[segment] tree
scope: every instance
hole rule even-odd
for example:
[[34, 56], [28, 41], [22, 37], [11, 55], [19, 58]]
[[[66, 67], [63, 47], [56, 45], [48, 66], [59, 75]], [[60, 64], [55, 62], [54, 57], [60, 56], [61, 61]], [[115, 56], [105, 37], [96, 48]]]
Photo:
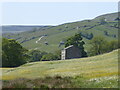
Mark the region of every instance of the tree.
[[2, 41], [2, 67], [16, 67], [21, 65], [25, 63], [26, 63], [27, 58], [26, 51], [28, 51], [24, 48], [17, 42], [13, 39], [9, 39], [3, 38]]
[[57, 58], [57, 60], [61, 60], [61, 50], [58, 50], [54, 52], [54, 54]]
[[43, 55], [48, 54], [46, 52], [42, 52], [38, 50], [30, 50], [32, 51], [28, 51], [30, 52], [28, 53], [30, 57], [29, 62], [31, 62], [40, 61]]
[[105, 41], [105, 38], [101, 37], [98, 36], [98, 37], [93, 38], [90, 42], [91, 47], [89, 52], [90, 54], [90, 56], [97, 55], [109, 52], [118, 48], [118, 41], [109, 41], [109, 43], [106, 39]]
[[110, 49], [107, 51], [111, 51], [117, 49], [118, 49], [118, 41], [112, 40], [114, 41], [110, 41], [108, 44], [110, 45], [106, 46]]
[[65, 42], [65, 47], [67, 47], [71, 45], [73, 45], [77, 47], [81, 50], [82, 54], [82, 57], [86, 57], [87, 55], [88, 54], [84, 51], [84, 47], [82, 46], [86, 43], [83, 41], [82, 42], [82, 38], [80, 34], [75, 34], [75, 35], [67, 39], [66, 44]]
[[105, 48], [103, 48], [107, 45], [105, 45], [107, 41], [102, 37], [97, 37], [93, 38], [90, 42], [91, 46], [90, 52], [92, 53], [90, 54], [97, 55], [102, 54], [104, 52]]
[[58, 59], [58, 56], [51, 53], [49, 53], [47, 54], [42, 56], [41, 60], [43, 61], [47, 61], [56, 60]]
[[86, 38], [87, 39], [91, 40], [93, 38], [93, 34], [91, 32], [90, 34], [86, 32], [79, 32], [81, 36]]

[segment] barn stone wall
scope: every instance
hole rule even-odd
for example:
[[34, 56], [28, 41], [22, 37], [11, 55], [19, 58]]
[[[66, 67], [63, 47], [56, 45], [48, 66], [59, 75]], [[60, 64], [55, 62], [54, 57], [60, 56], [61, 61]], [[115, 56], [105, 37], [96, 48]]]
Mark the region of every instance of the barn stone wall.
[[68, 47], [62, 50], [61, 53], [61, 58], [62, 60], [69, 59], [77, 58], [81, 58], [81, 50], [78, 48], [72, 45], [71, 47]]

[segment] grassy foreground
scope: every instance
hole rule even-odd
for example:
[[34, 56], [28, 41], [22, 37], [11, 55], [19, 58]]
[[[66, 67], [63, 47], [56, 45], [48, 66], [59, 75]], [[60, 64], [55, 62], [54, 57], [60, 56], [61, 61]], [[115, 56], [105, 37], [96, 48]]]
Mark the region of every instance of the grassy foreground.
[[[37, 62], [29, 63], [26, 64], [16, 68], [3, 68], [2, 70], [3, 74], [2, 76], [2, 80], [6, 82], [6, 86], [7, 85], [11, 82], [13, 83], [14, 82], [19, 84], [20, 83], [24, 84], [27, 82], [29, 82], [32, 88], [33, 87], [41, 87], [40, 82], [45, 82], [45, 84], [42, 84], [42, 87], [64, 87], [91, 87], [116, 88], [118, 87], [118, 50], [115, 50], [115, 51], [105, 54], [91, 57], [87, 58], [75, 59], [68, 60], [52, 61]], [[34, 86], [37, 85], [35, 81], [39, 81], [39, 84], [38, 86]], [[56, 86], [56, 84], [54, 83], [58, 83], [58, 81], [60, 86]], [[18, 80], [16, 81], [10, 81], [14, 79]], [[20, 80], [19, 80], [19, 78], [23, 78]], [[20, 82], [18, 81], [22, 81]], [[53, 85], [52, 83], [53, 81]], [[18, 84], [17, 86], [19, 86]]]

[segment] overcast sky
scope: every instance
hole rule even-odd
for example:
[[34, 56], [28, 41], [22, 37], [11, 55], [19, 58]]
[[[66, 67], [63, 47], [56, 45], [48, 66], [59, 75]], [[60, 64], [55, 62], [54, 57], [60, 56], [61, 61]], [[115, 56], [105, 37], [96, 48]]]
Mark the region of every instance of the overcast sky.
[[116, 2], [73, 2], [53, 2], [5, 2], [7, 3], [2, 3], [2, 24], [7, 25], [56, 25], [65, 23], [69, 22], [80, 21], [86, 19], [91, 19], [96, 17], [97, 16], [104, 14], [116, 12], [118, 11], [118, 3]]

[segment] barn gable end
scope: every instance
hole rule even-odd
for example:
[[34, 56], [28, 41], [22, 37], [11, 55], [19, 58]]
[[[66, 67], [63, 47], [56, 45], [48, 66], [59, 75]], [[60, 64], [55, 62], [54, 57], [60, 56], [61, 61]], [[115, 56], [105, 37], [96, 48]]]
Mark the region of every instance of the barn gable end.
[[61, 58], [62, 60], [69, 59], [77, 58], [81, 58], [81, 50], [79, 48], [72, 45], [69, 46], [65, 48], [61, 51]]

